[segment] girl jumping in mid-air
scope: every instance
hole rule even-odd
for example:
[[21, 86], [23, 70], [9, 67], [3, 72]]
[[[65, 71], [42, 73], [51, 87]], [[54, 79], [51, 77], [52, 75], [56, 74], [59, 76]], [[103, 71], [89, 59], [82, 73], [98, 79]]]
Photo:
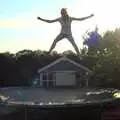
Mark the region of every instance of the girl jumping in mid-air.
[[56, 22], [60, 22], [61, 26], [61, 30], [60, 34], [56, 37], [49, 51], [49, 54], [55, 47], [57, 42], [64, 38], [66, 38], [70, 41], [78, 55], [80, 54], [79, 50], [73, 38], [71, 30], [71, 23], [74, 19], [75, 20], [81, 21], [89, 18], [95, 15], [92, 14], [89, 16], [81, 18], [78, 18], [70, 17], [67, 12], [66, 8], [62, 8], [61, 11], [61, 17], [58, 18], [53, 20], [48, 20], [38, 17], [36, 17], [40, 20], [50, 23]]

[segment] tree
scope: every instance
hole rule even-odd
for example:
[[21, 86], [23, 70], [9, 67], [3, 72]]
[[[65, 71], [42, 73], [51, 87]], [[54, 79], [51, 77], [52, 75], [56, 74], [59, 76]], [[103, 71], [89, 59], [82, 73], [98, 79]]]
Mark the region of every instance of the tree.
[[24, 80], [20, 72], [19, 66], [17, 65], [16, 60], [13, 54], [11, 54], [8, 52], [6, 53], [1, 53], [0, 56], [0, 86], [8, 86], [13, 85], [11, 86], [19, 85], [23, 85], [23, 80]]
[[89, 50], [88, 48], [88, 54], [89, 52], [88, 56], [92, 56], [96, 57], [97, 61], [95, 63], [93, 67], [93, 70], [95, 74], [94, 75], [94, 81], [98, 82], [97, 79], [99, 79], [100, 84], [104, 85], [102, 86], [108, 86], [106, 87], [110, 86], [119, 88], [120, 86], [120, 53], [119, 55], [120, 47], [120, 29], [117, 29], [113, 31], [106, 31], [100, 40], [98, 49], [94, 48], [91, 48], [91, 46], [88, 46]]

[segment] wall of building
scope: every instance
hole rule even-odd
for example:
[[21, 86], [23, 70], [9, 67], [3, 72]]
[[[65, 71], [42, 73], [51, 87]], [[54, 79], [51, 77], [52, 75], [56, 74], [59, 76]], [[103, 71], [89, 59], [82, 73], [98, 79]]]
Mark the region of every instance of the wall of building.
[[40, 73], [39, 78], [39, 82], [36, 82], [40, 84], [38, 85], [41, 87], [47, 88], [45, 87], [53, 87], [51, 88], [56, 87], [60, 87], [60, 86], [62, 87], [69, 86], [67, 87], [71, 86], [76, 87], [74, 86], [78, 87], [82, 87], [86, 86], [86, 81], [83, 73], [72, 71], [73, 72], [69, 71], [59, 71], [53, 72], [47, 71], [49, 72], [44, 72]]

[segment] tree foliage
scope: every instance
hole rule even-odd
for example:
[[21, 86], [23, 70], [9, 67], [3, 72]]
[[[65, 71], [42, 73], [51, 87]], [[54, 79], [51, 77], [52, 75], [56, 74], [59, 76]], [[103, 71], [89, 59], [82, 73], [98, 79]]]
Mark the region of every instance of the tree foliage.
[[94, 76], [92, 78], [93, 80], [91, 80], [93, 84], [93, 82], [94, 80], [95, 85], [97, 84], [102, 86], [111, 87], [115, 87], [119, 88], [120, 86], [120, 53], [119, 55], [120, 47], [120, 29], [117, 29], [113, 31], [106, 31], [103, 35], [99, 42], [99, 47], [97, 49], [90, 46], [88, 46], [87, 52], [87, 56], [91, 57], [93, 55], [96, 60], [95, 64], [93, 66]]

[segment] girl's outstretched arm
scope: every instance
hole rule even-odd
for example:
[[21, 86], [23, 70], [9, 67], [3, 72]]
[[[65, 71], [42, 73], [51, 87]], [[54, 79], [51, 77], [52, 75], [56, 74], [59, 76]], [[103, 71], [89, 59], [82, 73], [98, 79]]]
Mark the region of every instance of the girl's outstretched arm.
[[56, 22], [60, 19], [58, 18], [53, 20], [49, 20], [38, 17], [37, 18], [37, 19], [45, 22], [50, 23]]
[[76, 20], [80, 21], [85, 20], [94, 16], [94, 14], [91, 14], [90, 16], [79, 18], [72, 17], [71, 16], [72, 20]]

